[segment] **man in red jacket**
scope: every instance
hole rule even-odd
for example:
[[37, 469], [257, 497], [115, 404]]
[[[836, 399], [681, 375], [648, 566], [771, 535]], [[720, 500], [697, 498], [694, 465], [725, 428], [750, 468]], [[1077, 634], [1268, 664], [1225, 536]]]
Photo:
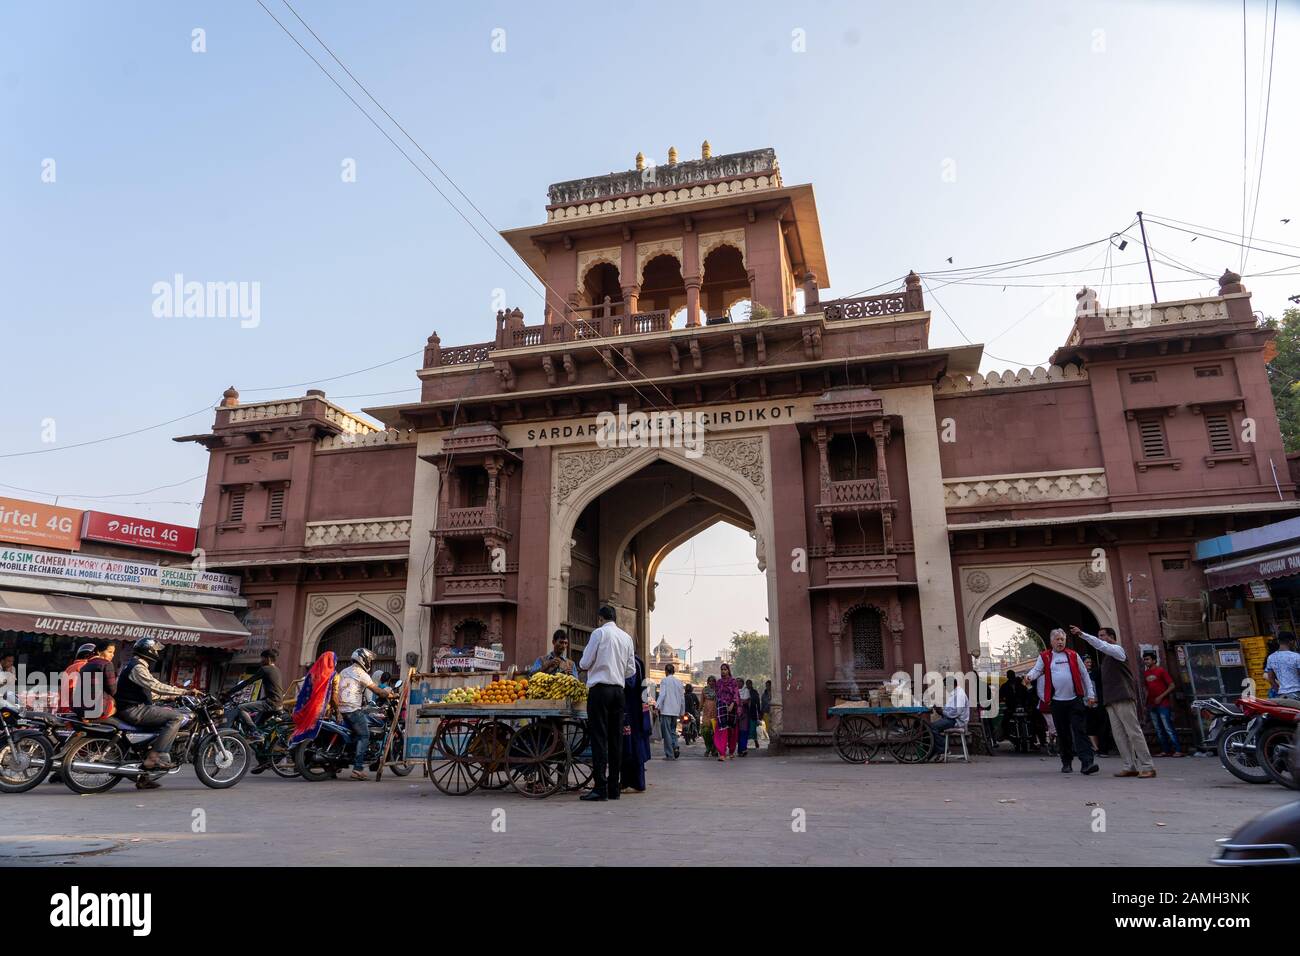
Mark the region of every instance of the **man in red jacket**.
[[1038, 681], [1039, 698], [1049, 704], [1056, 728], [1063, 773], [1071, 773], [1074, 755], [1079, 757], [1083, 775], [1098, 772], [1093, 750], [1086, 733], [1086, 707], [1096, 706], [1096, 695], [1090, 676], [1079, 655], [1066, 647], [1066, 632], [1060, 628], [1051, 630], [1050, 639], [1051, 647], [1043, 652], [1025, 677], [1030, 681]]

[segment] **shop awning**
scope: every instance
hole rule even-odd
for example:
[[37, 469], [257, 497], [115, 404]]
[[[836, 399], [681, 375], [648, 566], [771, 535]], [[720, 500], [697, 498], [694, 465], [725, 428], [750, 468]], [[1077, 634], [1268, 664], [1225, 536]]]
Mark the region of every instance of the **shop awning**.
[[1300, 575], [1300, 545], [1254, 555], [1207, 567], [1204, 572], [1210, 589], [1223, 588], [1287, 576]]
[[153, 604], [5, 590], [0, 590], [0, 629], [91, 639], [108, 638], [130, 642], [149, 636], [165, 644], [238, 649], [244, 645], [251, 634], [231, 612], [209, 608]]

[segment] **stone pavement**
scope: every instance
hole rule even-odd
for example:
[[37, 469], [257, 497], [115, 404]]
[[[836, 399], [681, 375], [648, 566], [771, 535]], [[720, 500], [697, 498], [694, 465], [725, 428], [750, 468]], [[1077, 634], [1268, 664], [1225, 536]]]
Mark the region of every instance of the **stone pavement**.
[[[1228, 775], [1213, 757], [1157, 761], [1158, 779], [1113, 779], [1117, 758], [1103, 759], [1097, 776], [1061, 775], [1056, 759], [1005, 754], [964, 765], [847, 765], [826, 750], [774, 756], [763, 752], [723, 765], [704, 759], [698, 743], [672, 764], [657, 757], [648, 768], [649, 791], [613, 803], [581, 804], [570, 794], [534, 801], [507, 791], [448, 798], [418, 773], [402, 780], [387, 774], [381, 783], [285, 781], [266, 775], [247, 777], [233, 789], [218, 792], [203, 787], [188, 769], [168, 779], [162, 790], [142, 793], [127, 784], [101, 796], [80, 796], [49, 782], [30, 794], [0, 796], [0, 864], [152, 865], [537, 864], [648, 864], [1091, 865], [1203, 865], [1214, 852], [1214, 841], [1245, 820], [1294, 797], [1277, 785], [1247, 785]], [[1093, 832], [1095, 810], [1105, 811], [1105, 832]], [[200, 809], [207, 832], [192, 832]]]

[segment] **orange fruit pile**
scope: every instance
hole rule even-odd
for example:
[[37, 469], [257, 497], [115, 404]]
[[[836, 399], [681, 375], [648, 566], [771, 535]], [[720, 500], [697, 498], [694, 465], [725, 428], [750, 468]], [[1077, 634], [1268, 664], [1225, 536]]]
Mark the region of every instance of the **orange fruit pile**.
[[526, 678], [517, 680], [501, 680], [495, 681], [483, 688], [476, 694], [475, 703], [500, 705], [509, 704], [526, 697], [528, 684]]

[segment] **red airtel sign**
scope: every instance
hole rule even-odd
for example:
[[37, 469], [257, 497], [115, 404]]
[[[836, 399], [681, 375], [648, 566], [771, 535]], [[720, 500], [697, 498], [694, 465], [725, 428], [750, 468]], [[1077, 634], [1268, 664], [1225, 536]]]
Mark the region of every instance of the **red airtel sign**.
[[90, 511], [85, 513], [82, 534], [83, 539], [123, 544], [165, 551], [188, 554], [192, 553], [196, 544], [197, 530], [194, 528], [120, 515]]

